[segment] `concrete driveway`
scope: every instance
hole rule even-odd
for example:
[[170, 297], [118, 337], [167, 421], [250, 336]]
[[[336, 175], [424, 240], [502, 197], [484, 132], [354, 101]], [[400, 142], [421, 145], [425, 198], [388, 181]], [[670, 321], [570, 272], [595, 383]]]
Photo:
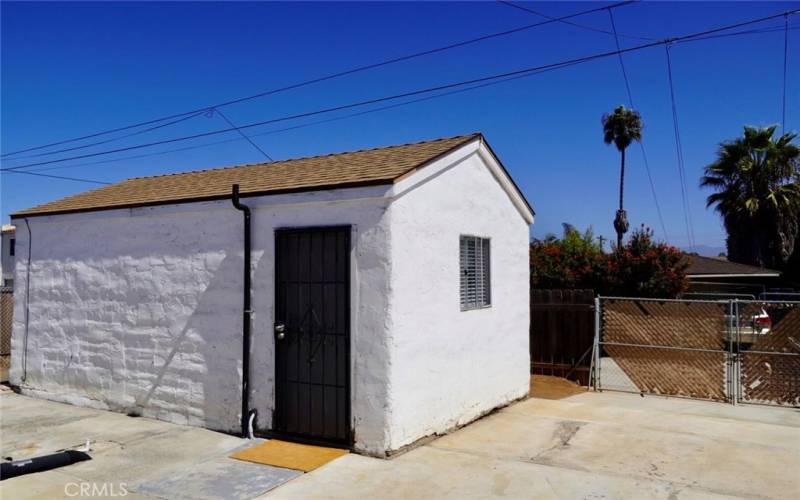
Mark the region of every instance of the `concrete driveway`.
[[0, 395], [2, 455], [21, 459], [79, 445], [88, 438], [95, 441], [92, 461], [0, 482], [0, 498], [76, 498], [63, 488], [69, 483], [126, 484], [127, 498], [249, 498], [259, 496], [281, 498], [567, 498], [797, 498], [800, 483], [800, 410], [730, 405], [606, 392], [580, 394], [557, 400], [533, 398], [511, 406], [455, 432], [388, 461], [348, 454], [308, 474], [235, 461], [226, 457], [247, 442], [236, 437], [151, 420], [37, 400], [13, 394]]
[[531, 399], [520, 402], [457, 431], [387, 462], [351, 454], [272, 490], [265, 498], [486, 498], [490, 497], [574, 499], [597, 498], [660, 498], [671, 499], [744, 498], [799, 498], [800, 486], [800, 410], [733, 405], [605, 392], [580, 394], [560, 400]]

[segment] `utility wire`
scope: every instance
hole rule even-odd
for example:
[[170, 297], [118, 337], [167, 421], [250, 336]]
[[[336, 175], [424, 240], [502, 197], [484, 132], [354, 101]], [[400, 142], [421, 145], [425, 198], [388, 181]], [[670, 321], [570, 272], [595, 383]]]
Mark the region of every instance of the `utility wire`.
[[[775, 26], [766, 28], [741, 31], [730, 33], [725, 33], [705, 36], [677, 42], [675, 44], [699, 41], [745, 35], [754, 34], [760, 34], [781, 31], [785, 31], [784, 25]], [[800, 25], [796, 24], [789, 24], [789, 31], [799, 29]]]
[[20, 171], [12, 170], [4, 173], [17, 174], [21, 174], [51, 178], [56, 179], [73, 181], [105, 185], [108, 185], [112, 183], [95, 180], [83, 178], [70, 177], [47, 174], [40, 173], [36, 172], [24, 171]]
[[[367, 110], [335, 117], [272, 130], [256, 134], [250, 136], [255, 137], [270, 135], [358, 117], [389, 110], [439, 98], [458, 94], [533, 76], [550, 71], [560, 69], [568, 65], [558, 66], [541, 71], [508, 78], [498, 81], [494, 81], [446, 92]], [[34, 171], [46, 171], [111, 163], [128, 160], [150, 157], [196, 149], [244, 140], [241, 137], [224, 140], [145, 154], [92, 162], [57, 166], [33, 168]]]
[[543, 21], [450, 44], [385, 60], [379, 62], [356, 67], [335, 73], [247, 96], [234, 99], [185, 112], [120, 127], [47, 144], [23, 149], [0, 155], [0, 159], [18, 154], [96, 137], [125, 130], [198, 113], [204, 113], [213, 108], [215, 109], [299, 88], [329, 80], [429, 55], [528, 30], [541, 26], [600, 11], [605, 9], [622, 7], [636, 2], [634, 0], [627, 0], [606, 6], [598, 7]]
[[782, 107], [782, 133], [786, 134], [786, 107], [787, 79], [788, 57], [788, 42], [789, 32], [788, 13], [784, 18], [784, 50], [783, 73], [783, 84]]
[[[656, 208], [659, 221], [665, 239], [668, 243], [669, 237], [665, 225], [660, 205], [654, 184], [645, 147], [642, 141], [637, 141], [640, 147], [650, 188]], [[631, 108], [636, 109], [633, 98], [630, 84], [621, 51], [618, 55], [621, 70], [624, 80], [628, 98]], [[621, 50], [619, 40], [612, 10], [608, 10], [611, 25], [617, 50]]]
[[647, 43], [619, 50], [604, 52], [560, 62], [526, 68], [417, 90], [326, 108], [281, 117], [243, 125], [238, 127], [206, 132], [180, 137], [97, 152], [0, 169], [0, 171], [13, 170], [109, 154], [216, 135], [240, 129], [245, 129], [348, 109], [455, 88], [539, 71], [564, 66], [592, 61], [623, 53], [635, 51], [676, 42], [761, 22], [779, 17], [785, 14], [800, 12], [800, 8], [795, 10], [707, 30], [687, 35]]
[[258, 151], [270, 161], [274, 161], [272, 157], [268, 154], [261, 148], [249, 137], [238, 127], [224, 114], [218, 109], [214, 108], [210, 113], [215, 113], [219, 115], [230, 126], [236, 129], [237, 132]]
[[23, 159], [47, 156], [59, 153], [68, 152], [108, 143], [126, 138], [135, 136], [183, 122], [190, 119], [203, 115], [205, 112], [197, 112], [171, 121], [126, 134], [119, 136], [79, 146], [41, 153], [19, 156], [2, 160], [5, 161], [14, 161]]
[[[250, 135], [250, 137], [260, 137], [329, 123], [361, 116], [393, 109], [417, 103], [435, 99], [494, 85], [501, 84], [506, 82], [540, 74], [550, 70], [539, 72], [489, 83], [412, 100], [400, 103], [336, 117], [268, 131]], [[32, 168], [33, 171], [46, 171], [79, 167], [112, 163], [135, 159], [140, 159], [202, 148], [244, 140], [242, 137], [188, 146], [150, 153], [105, 160], [75, 164], [46, 167]], [[727, 34], [697, 38], [688, 41], [704, 40], [714, 38], [718, 36], [729, 36], [759, 34], [784, 30], [783, 25], [767, 29], [762, 29], [742, 31]], [[796, 29], [797, 25], [790, 25], [790, 29]], [[567, 65], [552, 69], [561, 69]]]
[[624, 62], [620, 44], [613, 15], [613, 13], [610, 9], [608, 12], [611, 26], [614, 34], [614, 39], [618, 54], [618, 57], [627, 93], [631, 107], [635, 108], [633, 101], [631, 89], [627, 73]]
[[654, 40], [653, 38], [638, 36], [621, 34], [617, 34], [598, 28], [581, 24], [566, 20], [559, 19], [521, 5], [505, 0], [496, 0], [501, 4], [546, 18], [547, 19], [558, 21], [564, 24], [570, 25], [579, 28], [604, 34], [618, 36], [626, 38], [636, 39], [642, 41], [650, 41]]
[[686, 178], [685, 166], [682, 151], [682, 145], [681, 141], [678, 121], [676, 101], [675, 97], [672, 70], [670, 50], [670, 46], [668, 43], [665, 47], [671, 103], [671, 107], [673, 120], [673, 126], [676, 146], [677, 160], [681, 190], [681, 194], [684, 213], [684, 217], [687, 231], [687, 238], [690, 246], [694, 247], [695, 243], [692, 219], [687, 197]]

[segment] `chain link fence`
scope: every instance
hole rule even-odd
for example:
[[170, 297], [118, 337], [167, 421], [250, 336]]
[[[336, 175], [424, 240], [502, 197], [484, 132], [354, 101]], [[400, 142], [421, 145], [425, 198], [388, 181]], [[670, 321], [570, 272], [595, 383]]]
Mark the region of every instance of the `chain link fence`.
[[13, 289], [10, 287], [0, 287], [0, 382], [4, 382], [8, 381], [8, 372], [10, 367], [11, 341], [11, 337], [13, 314]]
[[718, 401], [800, 406], [800, 302], [721, 300], [677, 300], [601, 297], [596, 300], [596, 330], [591, 372], [594, 386], [596, 390], [613, 390]]

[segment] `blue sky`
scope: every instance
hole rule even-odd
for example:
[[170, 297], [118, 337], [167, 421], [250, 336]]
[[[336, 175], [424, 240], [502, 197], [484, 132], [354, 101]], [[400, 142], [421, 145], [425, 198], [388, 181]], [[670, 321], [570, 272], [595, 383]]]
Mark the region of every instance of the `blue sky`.
[[[4, 153], [184, 111], [382, 60], [536, 22], [543, 18], [496, 2], [383, 3], [1, 3], [2, 42], [0, 139]], [[253, 138], [272, 157], [281, 159], [415, 141], [476, 131], [483, 132], [537, 211], [533, 235], [559, 231], [564, 221], [612, 238], [618, 178], [618, 152], [602, 143], [600, 116], [627, 99], [618, 60], [612, 57], [523, 79], [353, 118]], [[718, 216], [705, 208], [705, 193], [697, 185], [704, 165], [713, 160], [718, 142], [738, 135], [743, 125], [768, 125], [780, 122], [784, 34], [778, 32], [678, 44], [672, 50], [675, 88], [694, 233], [697, 244], [723, 246], [725, 237]], [[241, 124], [613, 50], [613, 36], [555, 22], [539, 28], [224, 108], [227, 117]], [[634, 100], [645, 121], [644, 141], [670, 244], [687, 246], [663, 46], [624, 55]], [[112, 181], [139, 176], [258, 161], [262, 156], [244, 140], [207, 147], [102, 164], [85, 164], [237, 138], [234, 133], [103, 157], [61, 163], [44, 173]], [[620, 34], [658, 38], [675, 36], [799, 8], [800, 2], [694, 3], [641, 2], [613, 10]], [[10, 212], [91, 188], [89, 184], [7, 173], [2, 176], [2, 221]], [[630, 148], [625, 200], [632, 226], [645, 223], [664, 239], [638, 146]], [[178, 125], [75, 153], [97, 151], [228, 127], [219, 117], [196, 117]], [[791, 31], [786, 129], [800, 130], [800, 30]], [[554, 17], [600, 6], [595, 2], [525, 2], [526, 6]], [[606, 30], [610, 29], [608, 13], [598, 12], [572, 21]], [[248, 134], [257, 134], [325, 118], [321, 117], [251, 129]], [[4, 168], [47, 158], [43, 157], [4, 162]], [[623, 47], [643, 43], [631, 38], [620, 38]], [[756, 27], [781, 26], [776, 19]], [[800, 25], [800, 15], [789, 20]]]

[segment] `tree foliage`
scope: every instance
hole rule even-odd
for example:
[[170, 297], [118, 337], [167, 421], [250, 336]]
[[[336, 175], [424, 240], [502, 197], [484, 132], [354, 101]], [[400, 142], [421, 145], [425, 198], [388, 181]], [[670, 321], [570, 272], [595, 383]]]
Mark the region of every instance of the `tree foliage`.
[[685, 291], [687, 284], [685, 273], [687, 263], [680, 251], [663, 243], [653, 241], [652, 232], [643, 226], [633, 232], [627, 244], [607, 255], [596, 241], [591, 228], [582, 233], [565, 223], [562, 239], [550, 235], [542, 240], [532, 240], [530, 247], [531, 286], [535, 288], [587, 288], [604, 295], [672, 298]]
[[609, 144], [614, 143], [619, 152], [624, 152], [633, 141], [641, 141], [643, 125], [641, 117], [639, 113], [632, 109], [628, 109], [624, 106], [620, 104], [613, 112], [603, 115], [602, 121], [604, 136], [604, 143]]
[[785, 269], [795, 249], [798, 236], [798, 217], [800, 213], [800, 147], [792, 143], [797, 134], [784, 134], [774, 139], [776, 126], [763, 128], [745, 127], [743, 136], [721, 144], [715, 161], [706, 167], [700, 185], [716, 191], [707, 197], [707, 205], [714, 208], [722, 217], [728, 236], [727, 243], [728, 257], [731, 261], [777, 269]]

